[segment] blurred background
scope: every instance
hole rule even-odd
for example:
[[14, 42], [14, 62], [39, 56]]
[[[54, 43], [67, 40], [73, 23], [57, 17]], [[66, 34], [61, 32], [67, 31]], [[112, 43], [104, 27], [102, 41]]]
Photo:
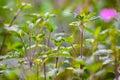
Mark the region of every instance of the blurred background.
[[[0, 45], [1, 47], [5, 31], [5, 24], [9, 24], [19, 8], [19, 3], [24, 2], [29, 3], [33, 6], [30, 8], [26, 9], [22, 11], [14, 23], [15, 24], [17, 24], [19, 26], [25, 26], [25, 23], [26, 25], [28, 21], [34, 22], [35, 20], [35, 18], [29, 17], [29, 14], [36, 13], [44, 13], [48, 12], [51, 13], [56, 14], [56, 17], [52, 20], [51, 21], [53, 25], [57, 28], [56, 31], [57, 32], [63, 32], [71, 34], [71, 33], [73, 29], [68, 25], [73, 21], [75, 21], [75, 15], [77, 15], [81, 12], [85, 10], [89, 13], [94, 12], [95, 12], [96, 16], [98, 16], [101, 9], [102, 10], [104, 8], [113, 8], [117, 10], [118, 12], [120, 9], [120, 0], [0, 0]], [[8, 37], [1, 53], [2, 54], [4, 54], [10, 50], [15, 47], [17, 47], [21, 44], [19, 43], [13, 46], [11, 45], [15, 42], [18, 42], [18, 39], [10, 34], [6, 37]], [[106, 29], [108, 25], [102, 21], [98, 19], [97, 20], [91, 23], [88, 23], [87, 26], [92, 26], [93, 30], [98, 26], [102, 26], [102, 29]], [[79, 37], [75, 40], [78, 41], [79, 41]], [[88, 37], [90, 35], [86, 33]], [[77, 34], [76, 36], [78, 36]]]

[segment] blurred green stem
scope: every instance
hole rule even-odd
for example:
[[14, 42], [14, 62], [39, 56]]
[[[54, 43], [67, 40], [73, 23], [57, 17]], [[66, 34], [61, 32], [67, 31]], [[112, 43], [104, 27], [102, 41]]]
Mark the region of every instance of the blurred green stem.
[[31, 68], [32, 66], [32, 62], [33, 64], [32, 59], [33, 59], [32, 54], [33, 54], [32, 51], [31, 44], [32, 46], [31, 38], [31, 34], [29, 34], [29, 49], [30, 47], [29, 51], [30, 49], [30, 55], [28, 55], [29, 57], [29, 64]]
[[[26, 48], [24, 40], [22, 36], [19, 36], [20, 39], [22, 44], [23, 44], [24, 50], [24, 54], [27, 56], [28, 56], [27, 52], [27, 48]], [[28, 58], [29, 57], [27, 57], [27, 58]]]
[[[47, 78], [46, 73], [46, 63], [45, 61], [43, 65], [44, 75], [44, 80], [46, 80], [46, 76]], [[45, 44], [47, 47], [47, 42], [46, 38], [43, 38], [44, 42], [44, 46]], [[43, 27], [44, 34], [46, 35], [46, 27]], [[44, 49], [44, 53], [46, 50], [47, 49]], [[45, 56], [43, 59], [44, 62], [45, 58]]]
[[[81, 27], [79, 27], [80, 33], [80, 56], [82, 60], [83, 57], [83, 47], [84, 35], [84, 24], [85, 23], [81, 22]], [[82, 63], [81, 65], [80, 63], [80, 69], [84, 68], [83, 67]], [[80, 73], [80, 78], [82, 78], [82, 75]]]
[[50, 47], [50, 43], [51, 37], [51, 31], [49, 34], [48, 41], [48, 45], [47, 43], [48, 47]]
[[39, 65], [37, 63], [37, 80], [39, 80]]
[[73, 50], [76, 55], [75, 56], [77, 55], [77, 52], [72, 43], [70, 44]]
[[[59, 57], [56, 57], [56, 59], [55, 68], [58, 69], [58, 65]], [[59, 45], [57, 49], [57, 53], [58, 53], [61, 45]], [[57, 80], [57, 75], [55, 73], [55, 77], [54, 80]]]
[[44, 61], [45, 59], [44, 57], [43, 60], [44, 63], [43, 66], [44, 74], [44, 80], [46, 80], [46, 63]]
[[117, 55], [116, 47], [114, 45], [113, 53], [114, 51], [113, 55], [114, 54], [115, 59], [114, 63], [115, 61], [115, 76], [116, 80], [119, 80], [119, 74], [118, 69], [119, 67]]
[[5, 21], [7, 17], [5, 14], [4, 17], [0, 20], [0, 24], [3, 24]]
[[[56, 67], [55, 67], [57, 70], [58, 66], [59, 57], [56, 57]], [[60, 46], [58, 46], [57, 50], [57, 54], [59, 52]]]
[[84, 34], [84, 25], [82, 21], [81, 25], [83, 26], [79, 27], [80, 33], [80, 56], [82, 59], [83, 55], [83, 46]]
[[[118, 40], [116, 39], [118, 36], [118, 33], [115, 33], [118, 31], [113, 27], [111, 27], [110, 30], [111, 31], [109, 35], [110, 36], [111, 44], [111, 49], [113, 52], [114, 57], [114, 61], [115, 75], [115, 80], [119, 80], [119, 74], [118, 70], [119, 66], [118, 59], [119, 58], [117, 50], [117, 44]], [[111, 36], [111, 34], [112, 34], [112, 35]], [[115, 38], [115, 37], [116, 37], [116, 38]]]

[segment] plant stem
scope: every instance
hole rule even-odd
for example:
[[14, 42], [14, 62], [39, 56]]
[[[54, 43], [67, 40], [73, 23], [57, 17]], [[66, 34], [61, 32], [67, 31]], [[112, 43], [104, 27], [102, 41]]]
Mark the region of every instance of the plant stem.
[[[56, 63], [55, 68], [58, 69], [58, 65], [59, 57], [56, 57], [56, 60], [55, 65]], [[57, 80], [57, 75], [55, 74], [54, 80]], [[57, 52], [59, 52], [60, 46], [59, 47], [58, 45]]]
[[24, 49], [24, 53], [27, 57], [28, 61], [29, 59], [27, 52], [27, 49], [25, 45], [24, 39], [20, 36], [19, 36], [22, 44], [23, 44]]
[[31, 41], [31, 34], [29, 34], [29, 45], [30, 49], [28, 50], [30, 50], [29, 63], [30, 67], [32, 67], [32, 57], [33, 59], [32, 55], [32, 51], [31, 44], [32, 46]]
[[50, 47], [50, 43], [51, 37], [51, 31], [49, 34], [48, 40], [48, 44], [47, 42], [48, 47]]
[[73, 45], [74, 44], [69, 44], [71, 45], [73, 50], [76, 55], [75, 56], [77, 55], [77, 52]]
[[119, 75], [118, 68], [119, 66], [117, 57], [117, 53], [116, 48], [114, 48], [114, 52], [115, 60], [115, 76], [116, 80], [119, 80]]
[[[45, 61], [43, 65], [44, 73], [44, 80], [46, 80], [46, 65]], [[46, 58], [43, 58], [43, 62], [45, 59]]]
[[[43, 65], [44, 73], [44, 80], [46, 80], [46, 63], [45, 61]], [[44, 41], [44, 45], [48, 46], [47, 45], [47, 40], [44, 38], [43, 37]], [[46, 36], [45, 32], [46, 34], [46, 28], [44, 26], [43, 31], [44, 29], [44, 33]], [[46, 48], [43, 49], [45, 53], [46, 49]], [[45, 58], [45, 56], [43, 59], [44, 62]]]
[[[59, 57], [56, 57], [56, 65], [55, 67], [57, 70], [58, 66]], [[60, 46], [58, 46], [57, 51], [58, 52], [59, 52]]]
[[5, 21], [7, 17], [6, 15], [0, 20], [0, 24], [3, 24]]
[[0, 54], [2, 54], [2, 51], [6, 40], [7, 34], [7, 32], [5, 32], [4, 35], [2, 42], [2, 44], [0, 48]]
[[37, 63], [37, 80], [39, 80], [39, 65]]
[[[82, 60], [83, 57], [83, 46], [84, 34], [84, 26], [83, 21], [81, 25], [83, 26], [79, 27], [80, 33], [80, 56]], [[81, 65], [80, 63], [80, 69], [84, 68], [83, 67], [82, 63]], [[82, 75], [80, 73], [80, 78], [82, 78]]]
[[58, 62], [59, 58], [57, 56], [56, 58], [56, 65], [55, 67], [57, 70], [58, 66]]
[[82, 59], [83, 55], [83, 46], [84, 34], [84, 26], [82, 22], [82, 26], [78, 29], [80, 29], [80, 56]]

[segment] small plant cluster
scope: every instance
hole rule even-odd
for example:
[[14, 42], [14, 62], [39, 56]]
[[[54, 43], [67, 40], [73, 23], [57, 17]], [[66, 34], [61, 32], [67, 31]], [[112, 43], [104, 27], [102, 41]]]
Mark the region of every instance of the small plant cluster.
[[[20, 6], [20, 7], [9, 24], [4, 24], [4, 31], [5, 29], [3, 40], [0, 49], [0, 53], [2, 53], [6, 40], [9, 40], [9, 35], [11, 35], [20, 43], [14, 43], [14, 41], [6, 55], [0, 57], [0, 79], [3, 80], [114, 80], [112, 79], [119, 80], [120, 78], [120, 43], [119, 45], [120, 32], [119, 25], [117, 25], [119, 22], [119, 15], [117, 11], [113, 9], [109, 8], [103, 9], [98, 17], [94, 12], [88, 13], [88, 11], [83, 11], [78, 14], [75, 15], [75, 21], [74, 21], [69, 24], [71, 29], [71, 33], [60, 32], [60, 33], [56, 32], [57, 27], [56, 26], [53, 22], [57, 15], [52, 13], [47, 12], [45, 13], [29, 13], [27, 16], [34, 19], [34, 21], [30, 21], [28, 20], [24, 26], [18, 26], [18, 25], [14, 23], [16, 19], [18, 19], [19, 14], [25, 9], [29, 8], [30, 4], [23, 3], [18, 5]], [[97, 26], [95, 30], [92, 29], [92, 27], [87, 27], [88, 24], [91, 23], [95, 22], [100, 19], [106, 22], [103, 23], [108, 25], [106, 29], [103, 29], [102, 26]], [[76, 36], [77, 34], [79, 37], [78, 39]], [[10, 60], [10, 64], [8, 64], [9, 62]]]

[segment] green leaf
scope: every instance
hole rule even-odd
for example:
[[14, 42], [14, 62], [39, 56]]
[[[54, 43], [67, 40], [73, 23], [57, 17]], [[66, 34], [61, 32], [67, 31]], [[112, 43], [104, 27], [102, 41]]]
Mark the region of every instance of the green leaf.
[[102, 68], [102, 62], [96, 62], [98, 63], [91, 64], [86, 67], [90, 70], [90, 71], [94, 73], [98, 71]]
[[47, 28], [49, 32], [53, 32], [56, 28], [56, 26], [55, 25], [51, 23], [47, 23]]
[[19, 8], [21, 7], [21, 3], [20, 0], [14, 0], [17, 4]]
[[43, 61], [40, 59], [35, 59], [34, 62], [38, 65]]
[[85, 17], [88, 19], [89, 19], [95, 15], [95, 14], [96, 13], [92, 12], [90, 13]]
[[94, 36], [97, 37], [98, 37], [99, 33], [100, 35], [101, 27], [97, 27], [97, 28], [94, 33]]
[[18, 76], [16, 72], [12, 70], [8, 70], [5, 72], [5, 76], [10, 80], [18, 80]]
[[7, 64], [0, 64], [0, 70], [6, 70], [7, 66]]
[[94, 30], [90, 29], [92, 28], [86, 27], [85, 26], [85, 30], [92, 34], [93, 35], [94, 34]]
[[21, 3], [21, 4], [24, 8], [25, 9], [31, 8], [33, 6], [29, 3], [23, 3], [25, 2]]
[[19, 30], [17, 25], [14, 25], [10, 27], [6, 27], [6, 30], [11, 31], [18, 32], [18, 30]]
[[22, 26], [24, 27], [19, 27], [23, 32], [28, 34], [30, 30], [28, 26]]
[[81, 22], [79, 21], [74, 21], [76, 22], [72, 22], [68, 25], [72, 26], [76, 26], [74, 27], [80, 26]]
[[93, 20], [99, 19], [99, 16], [94, 16], [89, 19], [91, 21], [95, 21]]
[[49, 57], [63, 57], [70, 58], [71, 57], [69, 53], [64, 51], [61, 53], [54, 53], [49, 55]]
[[65, 39], [61, 36], [57, 36], [54, 40], [55, 44], [57, 45], [61, 45], [64, 40]]
[[76, 61], [75, 61], [77, 64], [86, 65], [85, 61], [82, 59], [76, 59]]
[[74, 42], [74, 38], [72, 34], [70, 37], [64, 38], [65, 41], [71, 44]]

